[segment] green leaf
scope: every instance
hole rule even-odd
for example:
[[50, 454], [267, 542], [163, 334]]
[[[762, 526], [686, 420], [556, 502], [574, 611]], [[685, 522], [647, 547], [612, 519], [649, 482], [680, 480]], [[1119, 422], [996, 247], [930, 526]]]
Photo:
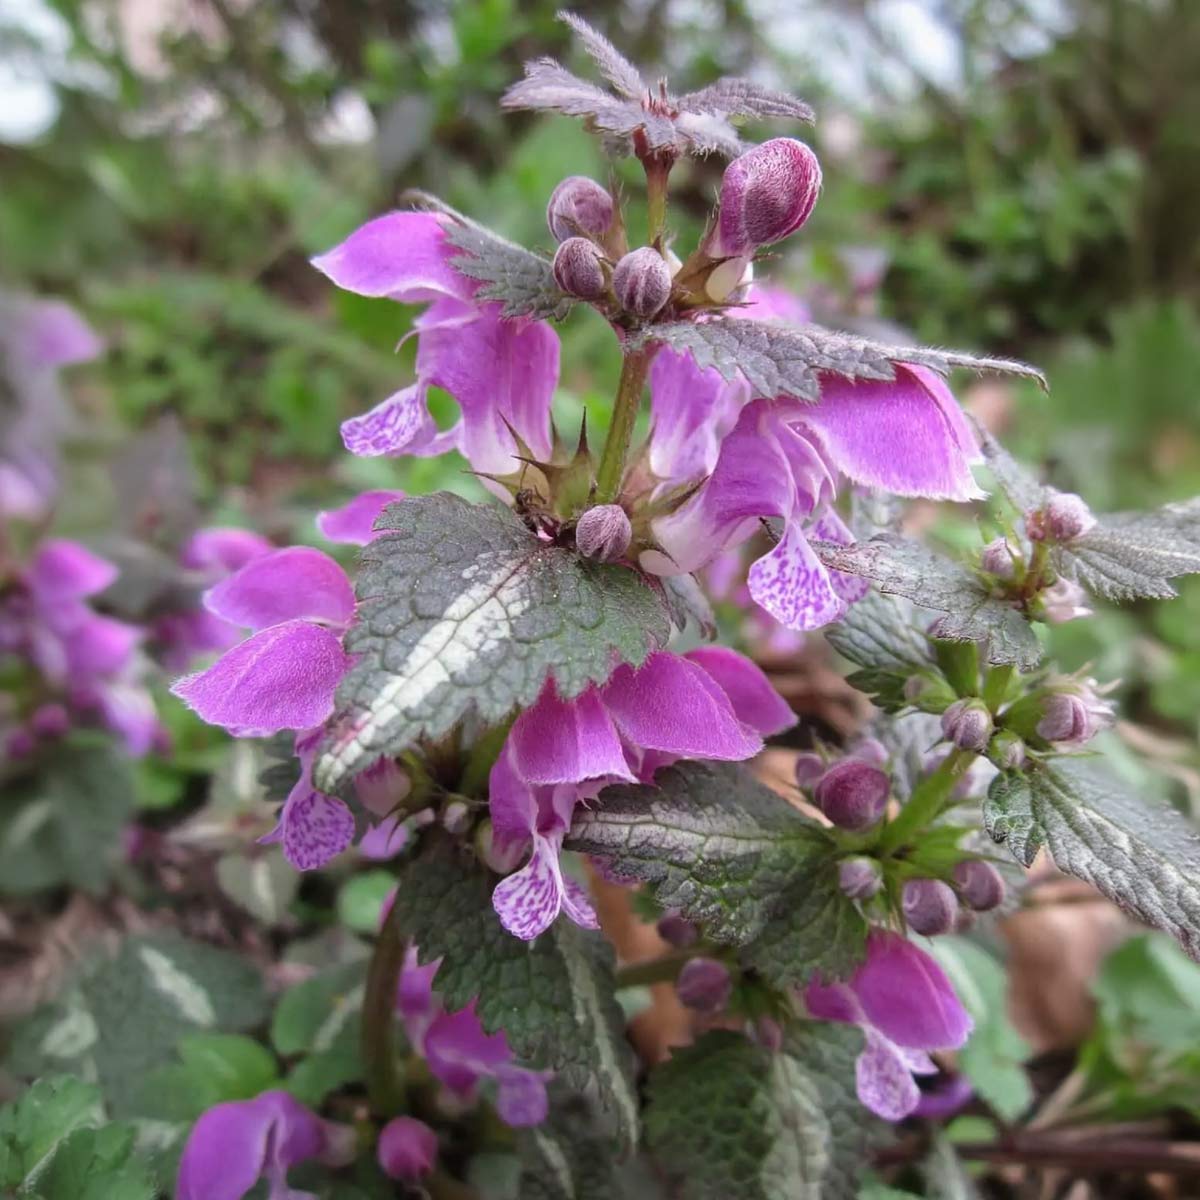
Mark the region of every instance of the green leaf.
[[992, 594], [985, 582], [970, 568], [934, 552], [918, 542], [885, 533], [849, 546], [814, 542], [814, 549], [827, 567], [873, 580], [884, 593], [902, 596], [920, 605], [943, 613], [928, 630], [930, 637], [954, 641], [982, 642], [989, 663], [1012, 664], [1024, 671], [1032, 670], [1041, 659], [1041, 647], [1035, 633], [1014, 602]]
[[616, 1122], [620, 1140], [630, 1146], [636, 1141], [638, 1122], [631, 1050], [624, 1036], [624, 1017], [615, 999], [611, 949], [603, 938], [562, 918], [530, 944], [505, 932], [494, 912], [490, 897], [496, 879], [467, 853], [446, 839], [431, 837], [425, 848], [402, 868], [395, 907], [402, 934], [416, 942], [422, 962], [443, 959], [433, 985], [453, 1012], [478, 997], [476, 1011], [486, 1032], [503, 1029], [515, 1054], [530, 1066], [555, 1070], [574, 1091], [594, 1089]]
[[0, 1183], [5, 1187], [15, 1187], [42, 1169], [48, 1163], [64, 1140], [77, 1129], [92, 1127], [102, 1119], [103, 1111], [100, 1092], [96, 1086], [71, 1076], [57, 1076], [38, 1080], [17, 1100], [0, 1109]]
[[1005, 773], [993, 779], [983, 811], [986, 828], [996, 842], [1004, 841], [1020, 862], [1030, 866], [1039, 848], [1045, 845], [1059, 869], [1087, 881], [1133, 916], [1174, 936], [1192, 958], [1200, 958], [1200, 847], [1196, 832], [1177, 811], [1150, 801], [1120, 781], [1104, 775], [1088, 758], [1058, 758], [1023, 773]]
[[1004, 969], [986, 950], [963, 938], [943, 937], [932, 940], [933, 952], [951, 980], [959, 997], [974, 1021], [974, 1028], [966, 1045], [958, 1054], [958, 1064], [977, 1092], [999, 1116], [1011, 1123], [1027, 1110], [1033, 1098], [1032, 1089], [1023, 1065], [1032, 1055], [1032, 1049], [1011, 1023], [1006, 1010], [1007, 979]]
[[878, 1125], [859, 1104], [854, 1092], [855, 1060], [862, 1046], [862, 1034], [853, 1026], [804, 1021], [789, 1028], [782, 1051], [775, 1053], [730, 1030], [711, 1031], [651, 1073], [646, 1121], [647, 1144], [658, 1162], [693, 1200], [855, 1200], [858, 1174], [865, 1168]]
[[991, 433], [977, 420], [972, 419], [988, 467], [1001, 489], [1018, 513], [1023, 513], [1042, 506], [1047, 498], [1048, 490], [1029, 470], [1015, 460]]
[[851, 379], [894, 380], [896, 363], [923, 365], [943, 374], [956, 367], [1013, 374], [1035, 379], [1045, 388], [1045, 378], [1034, 368], [1014, 360], [980, 357], [957, 352], [915, 347], [895, 347], [814, 325], [789, 326], [730, 317], [701, 323], [681, 322], [651, 326], [644, 339], [669, 345], [676, 350], [688, 350], [701, 368], [715, 367], [725, 379], [733, 379], [740, 373], [748, 379], [756, 396], [768, 398], [784, 396], [815, 403], [820, 397], [820, 374], [828, 371]]
[[155, 1070], [172, 1062], [175, 1050], [185, 1036], [200, 1031], [237, 1031], [252, 1028], [266, 1017], [263, 983], [257, 969], [234, 953], [169, 934], [154, 934], [126, 939], [115, 957], [93, 960], [60, 998], [21, 1023], [8, 1062], [10, 1070], [29, 1077], [68, 1069], [98, 1080], [110, 1109], [117, 1115], [158, 1116], [151, 1076]]
[[300, 874], [278, 853], [258, 854], [251, 856], [238, 851], [221, 856], [216, 865], [216, 877], [221, 890], [232, 900], [264, 924], [274, 926], [283, 922], [299, 888]]
[[857, 907], [837, 888], [835, 846], [823, 829], [739, 767], [728, 764], [682, 763], [659, 773], [653, 786], [618, 786], [605, 789], [601, 805], [578, 809], [567, 847], [604, 858], [615, 877], [649, 882], [661, 907], [680, 911], [715, 941], [740, 947], [746, 961], [781, 986], [800, 983], [817, 970], [833, 977], [844, 976], [862, 955], [867, 927]]
[[38, 763], [36, 774], [6, 784], [0, 808], [0, 891], [22, 894], [66, 883], [97, 895], [104, 891], [121, 854], [121, 834], [135, 806], [136, 789], [129, 761], [108, 745], [67, 745]]
[[560, 696], [571, 699], [592, 682], [606, 680], [616, 660], [638, 664], [667, 641], [671, 624], [657, 596], [636, 570], [591, 562], [566, 549], [538, 539], [512, 511], [497, 504], [474, 506], [448, 492], [407, 499], [389, 507], [378, 524], [385, 532], [363, 550], [358, 585], [358, 621], [347, 636], [347, 651], [358, 659], [340, 689], [332, 737], [315, 766], [316, 783], [330, 791], [384, 753], [400, 753], [420, 737], [439, 737], [472, 710], [485, 723], [501, 722], [514, 708], [531, 706], [552, 670]]
[[1131, 512], [1103, 515], [1092, 529], [1054, 550], [1054, 562], [1060, 573], [1108, 599], [1125, 600], [1140, 597], [1170, 598], [1178, 594], [1168, 580], [1200, 572], [1200, 497], [1147, 512]]
[[550, 260], [508, 240], [458, 212], [436, 197], [415, 190], [406, 192], [401, 198], [418, 207], [438, 212], [449, 218], [445, 223], [447, 241], [462, 252], [451, 259], [451, 265], [460, 273], [483, 284], [476, 293], [476, 299], [502, 302], [503, 317], [565, 318], [576, 301], [555, 284]]
[[362, 872], [352, 877], [340, 888], [337, 899], [337, 911], [339, 920], [350, 929], [360, 933], [375, 934], [379, 930], [384, 904], [396, 886], [396, 878], [391, 872], [380, 869]]
[[942, 1200], [979, 1200], [980, 1195], [974, 1183], [950, 1141], [943, 1136], [935, 1136], [933, 1145], [922, 1166], [928, 1194]]

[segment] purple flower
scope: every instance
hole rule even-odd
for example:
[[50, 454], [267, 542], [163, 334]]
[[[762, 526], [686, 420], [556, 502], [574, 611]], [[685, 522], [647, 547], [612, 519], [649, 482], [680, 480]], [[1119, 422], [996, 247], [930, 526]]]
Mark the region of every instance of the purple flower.
[[1037, 735], [1062, 750], [1076, 749], [1087, 743], [1099, 732], [1111, 726], [1115, 720], [1114, 711], [1092, 679], [1069, 679], [1057, 683], [1043, 701], [1042, 715], [1036, 726]]
[[424, 1057], [431, 1072], [457, 1100], [469, 1102], [475, 1099], [480, 1082], [493, 1079], [497, 1088], [496, 1108], [502, 1120], [514, 1127], [537, 1125], [545, 1120], [548, 1110], [546, 1083], [553, 1073], [526, 1069], [516, 1065], [503, 1030], [489, 1035], [484, 1030], [476, 1014], [474, 1002], [456, 1012], [448, 1012], [432, 986], [441, 960], [420, 966], [415, 948], [410, 949], [400, 976], [397, 1001], [410, 1044]]
[[416, 1118], [402, 1116], [391, 1119], [381, 1130], [377, 1147], [377, 1157], [382, 1170], [391, 1178], [413, 1181], [420, 1178], [431, 1170], [437, 1155], [437, 1135], [431, 1127]]
[[[512, 469], [516, 432], [538, 457], [548, 458], [551, 450], [550, 404], [558, 376], [559, 345], [557, 336], [545, 322], [500, 318], [500, 304], [474, 302], [475, 283], [456, 272], [450, 264], [457, 251], [446, 241], [446, 217], [424, 212], [393, 212], [369, 222], [332, 250], [313, 261], [338, 287], [367, 296], [385, 296], [404, 303], [433, 303], [414, 323], [419, 339], [415, 382], [342, 426], [343, 441], [350, 452], [367, 456], [407, 454], [431, 457], [458, 448], [476, 470], [501, 475]], [[452, 429], [439, 432], [426, 406], [429, 388], [442, 387], [457, 400], [463, 417]]]
[[524, 867], [502, 880], [493, 893], [493, 903], [503, 925], [514, 935], [530, 941], [544, 931], [562, 911], [583, 928], [597, 928], [596, 917], [583, 888], [562, 874], [559, 857], [576, 802], [592, 798], [609, 782], [649, 781], [657, 769], [683, 757], [741, 761], [759, 752], [763, 737], [789, 727], [796, 718], [755, 665], [732, 650], [706, 646], [681, 656], [665, 652], [654, 653], [639, 670], [622, 664], [604, 685], [590, 687], [572, 701], [563, 701], [550, 681], [535, 704], [519, 716], [490, 775], [489, 791], [493, 836], [497, 843], [532, 844], [532, 854]]
[[354, 616], [355, 601], [352, 585], [340, 566], [321, 551], [305, 547], [291, 547], [257, 558], [211, 589], [204, 598], [208, 611], [228, 622], [257, 631], [218, 659], [208, 670], [179, 679], [171, 689], [208, 723], [222, 726], [237, 736], [264, 736], [287, 729], [306, 730], [321, 724], [332, 714], [335, 690], [349, 664], [340, 640]]
[[293, 1166], [311, 1159], [331, 1165], [343, 1165], [354, 1156], [354, 1130], [325, 1121], [283, 1090], [271, 1090], [250, 1100], [221, 1103], [207, 1110], [194, 1124], [181, 1157], [176, 1186], [176, 1200], [242, 1200], [261, 1178], [268, 1183], [267, 1200], [305, 1200], [313, 1194], [288, 1188], [287, 1172]]
[[865, 961], [848, 983], [810, 984], [803, 993], [806, 1006], [814, 1017], [857, 1024], [863, 1031], [866, 1042], [856, 1064], [857, 1096], [867, 1108], [888, 1120], [899, 1120], [916, 1109], [921, 1095], [912, 1074], [934, 1074], [937, 1069], [927, 1053], [931, 1050], [960, 1048], [974, 1026], [942, 970], [932, 958], [900, 935], [877, 929], [868, 936]]
[[377, 536], [375, 524], [381, 514], [391, 503], [404, 499], [405, 492], [381, 489], [363, 492], [339, 508], [321, 512], [316, 519], [317, 528], [325, 538], [334, 543], [364, 546]]

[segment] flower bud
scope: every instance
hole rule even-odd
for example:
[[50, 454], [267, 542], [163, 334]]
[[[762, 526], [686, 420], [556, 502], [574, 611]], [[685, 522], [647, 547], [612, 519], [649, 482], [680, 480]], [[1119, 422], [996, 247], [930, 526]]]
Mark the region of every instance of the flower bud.
[[987, 746], [993, 730], [992, 716], [986, 705], [980, 700], [973, 698], [959, 699], [942, 713], [941, 726], [944, 737], [960, 749], [982, 752]]
[[585, 237], [571, 237], [561, 243], [554, 256], [552, 270], [555, 281], [562, 290], [573, 296], [586, 300], [595, 300], [601, 297], [606, 289], [606, 282], [601, 260], [601, 250]]
[[47, 703], [37, 708], [30, 717], [29, 726], [33, 734], [41, 738], [55, 738], [63, 736], [70, 728], [70, 719], [67, 709], [60, 703]]
[[628, 516], [620, 506], [615, 504], [604, 504], [588, 509], [579, 518], [576, 528], [576, 547], [584, 557], [603, 562], [615, 562], [622, 558], [628, 550], [632, 539], [632, 527]]
[[441, 824], [450, 834], [459, 834], [464, 832], [469, 828], [471, 821], [471, 808], [465, 801], [458, 799], [451, 799], [446, 802], [441, 811]]
[[827, 764], [823, 757], [815, 752], [800, 752], [794, 763], [794, 776], [798, 787], [806, 791], [812, 788], [826, 771]]
[[1092, 615], [1092, 611], [1087, 602], [1089, 597], [1080, 586], [1072, 581], [1060, 577], [1052, 586], [1042, 591], [1040, 598], [1042, 607], [1041, 616], [1049, 624], [1057, 624]]
[[643, 247], [625, 254], [616, 265], [613, 276], [613, 287], [618, 300], [624, 309], [635, 316], [647, 318], [653, 316], [663, 308], [670, 296], [672, 281], [669, 267], [658, 251], [651, 247]]
[[699, 957], [688, 960], [681, 969], [676, 981], [676, 992], [681, 1003], [698, 1012], [708, 1015], [719, 1013], [727, 1006], [732, 990], [732, 980], [728, 970], [721, 962], [710, 958]]
[[958, 902], [954, 892], [949, 885], [939, 880], [929, 879], [913, 879], [904, 884], [902, 896], [902, 905], [904, 916], [909, 926], [917, 933], [929, 936], [936, 936], [950, 932], [955, 926], [958, 914]]
[[414, 1181], [429, 1173], [437, 1157], [437, 1136], [432, 1128], [416, 1118], [402, 1116], [391, 1119], [381, 1131], [377, 1146], [378, 1161], [385, 1174], [394, 1179]]
[[754, 249], [783, 239], [800, 227], [808, 218], [814, 208], [821, 185], [821, 170], [816, 156], [808, 146], [794, 139], [776, 138], [763, 143], [735, 159], [726, 167], [722, 183], [717, 227], [705, 248], [710, 257], [723, 258], [752, 253]]
[[695, 924], [678, 914], [674, 913], [665, 914], [658, 922], [656, 926], [659, 936], [676, 948], [684, 948], [693, 944], [698, 940], [699, 931]]
[[849, 754], [853, 757], [882, 768], [886, 767], [890, 757], [890, 750], [878, 739], [870, 736], [860, 738], [849, 750]]
[[817, 805], [833, 824], [845, 829], [859, 831], [868, 829], [879, 821], [884, 813], [890, 788], [890, 779], [884, 771], [858, 759], [848, 758], [837, 763], [826, 772], [816, 785], [814, 796]]
[[838, 871], [838, 882], [840, 890], [850, 899], [867, 900], [875, 896], [880, 891], [883, 882], [881, 868], [875, 860], [865, 856], [857, 856], [840, 861]]
[[1010, 730], [1001, 730], [992, 738], [987, 750], [987, 759], [1000, 770], [1018, 770], [1024, 767], [1027, 760], [1027, 750], [1024, 740]]
[[475, 849], [481, 860], [494, 872], [501, 875], [506, 875], [515, 870], [524, 856], [527, 845], [516, 839], [505, 839], [497, 842], [494, 835], [494, 828], [490, 818], [485, 818], [476, 828], [474, 836]]
[[1033, 541], [1068, 542], [1082, 535], [1095, 525], [1096, 521], [1084, 500], [1075, 493], [1056, 493], [1040, 508], [1025, 513], [1026, 531]]
[[1042, 715], [1036, 726], [1036, 733], [1046, 741], [1069, 747], [1082, 745], [1089, 741], [1096, 733], [1112, 724], [1113, 712], [1095, 691], [1091, 681], [1078, 681], [1069, 688], [1051, 693], [1043, 702]]
[[547, 206], [547, 222], [554, 237], [561, 242], [578, 234], [603, 235], [608, 231], [613, 221], [614, 211], [613, 199], [609, 191], [592, 179], [582, 176], [571, 176], [564, 179], [555, 187]]
[[1014, 562], [1012, 549], [1005, 538], [997, 538], [984, 547], [981, 556], [981, 569], [1006, 580], [1014, 575]]
[[393, 757], [382, 757], [354, 777], [355, 798], [370, 812], [379, 817], [385, 817], [392, 813], [411, 790], [411, 780]]
[[996, 868], [990, 863], [980, 860], [965, 860], [954, 866], [953, 877], [963, 900], [973, 911], [982, 912], [996, 908], [1003, 902], [1006, 891], [1004, 880]]

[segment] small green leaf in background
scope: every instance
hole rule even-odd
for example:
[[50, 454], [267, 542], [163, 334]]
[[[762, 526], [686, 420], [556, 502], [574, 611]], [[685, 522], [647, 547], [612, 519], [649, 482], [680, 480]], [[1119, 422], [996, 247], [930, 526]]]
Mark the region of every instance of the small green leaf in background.
[[396, 877], [388, 871], [380, 869], [367, 871], [351, 877], [340, 889], [337, 898], [337, 910], [340, 921], [355, 932], [374, 935], [379, 931], [384, 905], [388, 896], [397, 886]]
[[1032, 1056], [1032, 1049], [1013, 1025], [1007, 1014], [1007, 978], [1002, 964], [978, 945], [961, 937], [943, 937], [932, 940], [932, 952], [947, 973], [960, 999], [972, 1017], [975, 1027], [966, 1045], [959, 1051], [958, 1064], [982, 1099], [1007, 1121], [1015, 1121], [1029, 1106], [1033, 1098], [1032, 1089], [1023, 1064]]
[[177, 1053], [180, 1062], [171, 1064], [152, 1073], [146, 1084], [147, 1095], [157, 1098], [158, 1115], [162, 1120], [191, 1121], [212, 1105], [228, 1101], [250, 1099], [277, 1084], [278, 1072], [275, 1059], [269, 1050], [253, 1039], [242, 1035], [207, 1033], [186, 1036], [179, 1042]]
[[277, 852], [247, 854], [239, 851], [223, 855], [216, 864], [217, 881], [223, 892], [238, 905], [268, 926], [277, 926], [285, 920], [289, 906], [297, 893], [300, 881], [300, 874]]

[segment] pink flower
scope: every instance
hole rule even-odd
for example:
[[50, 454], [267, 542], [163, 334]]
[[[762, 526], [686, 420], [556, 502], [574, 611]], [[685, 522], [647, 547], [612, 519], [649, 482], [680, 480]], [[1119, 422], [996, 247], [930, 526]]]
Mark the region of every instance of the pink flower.
[[804, 991], [805, 1004], [813, 1017], [857, 1024], [867, 1039], [856, 1065], [857, 1093], [864, 1106], [887, 1120], [899, 1120], [916, 1110], [921, 1095], [912, 1074], [935, 1074], [937, 1070], [927, 1051], [962, 1047], [974, 1025], [940, 966], [928, 955], [898, 934], [876, 929], [868, 936], [865, 961], [848, 983], [810, 984]]
[[490, 811], [497, 843], [531, 844], [532, 854], [524, 867], [502, 880], [493, 893], [493, 904], [506, 930], [528, 941], [543, 932], [563, 912], [584, 928], [597, 928], [596, 917], [584, 889], [562, 873], [559, 858], [576, 802], [593, 798], [608, 783], [650, 781], [657, 769], [681, 758], [744, 760], [761, 750], [763, 737], [793, 725], [795, 716], [755, 665], [732, 650], [715, 646], [697, 649], [684, 656], [663, 652], [653, 654], [639, 670], [621, 665], [604, 685], [590, 687], [573, 701], [563, 701], [549, 681], [536, 703], [517, 718], [489, 780]]
[[[550, 402], [559, 376], [559, 338], [545, 322], [500, 317], [500, 304], [474, 302], [476, 284], [454, 270], [450, 260], [459, 252], [446, 241], [446, 217], [424, 212], [394, 212], [368, 222], [338, 246], [313, 261], [338, 287], [367, 296], [385, 296], [407, 304], [433, 302], [413, 325], [419, 337], [415, 383], [388, 398], [367, 413], [343, 423], [342, 436], [348, 451], [365, 456], [408, 454], [431, 457], [458, 448], [477, 471], [502, 474], [512, 469], [516, 447], [510, 426], [538, 456], [548, 457], [551, 449]], [[440, 433], [426, 407], [429, 388], [442, 387], [457, 400], [463, 417], [452, 429]]]

